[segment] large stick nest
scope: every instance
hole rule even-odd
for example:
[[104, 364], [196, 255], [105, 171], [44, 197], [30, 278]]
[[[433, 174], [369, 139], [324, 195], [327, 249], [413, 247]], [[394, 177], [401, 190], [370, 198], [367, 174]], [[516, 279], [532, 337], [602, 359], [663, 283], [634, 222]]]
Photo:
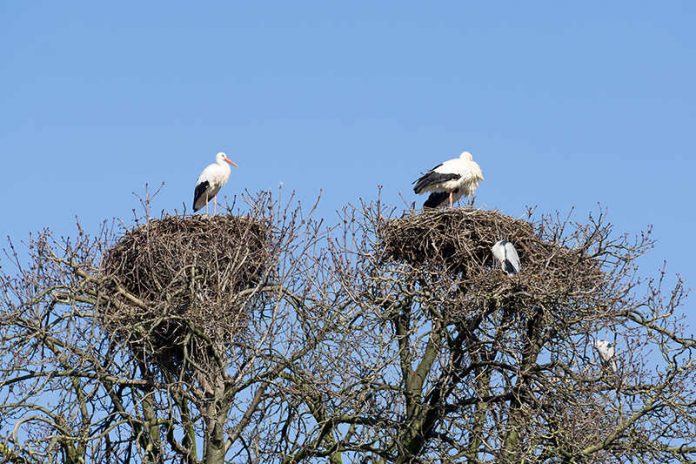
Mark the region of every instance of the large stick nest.
[[101, 322], [108, 330], [140, 352], [163, 361], [167, 367], [177, 368], [185, 358], [195, 359], [196, 364], [203, 366], [214, 357], [218, 358], [247, 325], [255, 288], [263, 283], [269, 273], [271, 226], [254, 219], [232, 216], [170, 217], [154, 220], [126, 233], [106, 254], [102, 263], [102, 272], [107, 282], [109, 298], [100, 307]]
[[[449, 305], [450, 311], [462, 311], [466, 313], [477, 307], [484, 310], [492, 304], [518, 308], [536, 308], [541, 307], [559, 312], [593, 310], [606, 279], [598, 262], [583, 249], [568, 248], [546, 238], [530, 223], [493, 211], [464, 208], [429, 210], [382, 222], [377, 233], [381, 241], [382, 260], [386, 263], [406, 264], [422, 275], [421, 284], [436, 283], [440, 280], [457, 283], [462, 305]], [[513, 243], [520, 257], [522, 271], [514, 276], [507, 276], [491, 252], [492, 245], [504, 239]]]

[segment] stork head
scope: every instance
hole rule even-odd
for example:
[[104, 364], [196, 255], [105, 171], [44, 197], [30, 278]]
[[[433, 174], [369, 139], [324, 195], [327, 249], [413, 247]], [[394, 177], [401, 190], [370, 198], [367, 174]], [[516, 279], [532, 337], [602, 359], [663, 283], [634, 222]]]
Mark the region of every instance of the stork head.
[[465, 151], [460, 154], [460, 159], [468, 161], [473, 161], [473, 157], [471, 153], [467, 151]]
[[223, 162], [226, 162], [238, 168], [237, 164], [230, 160], [224, 152], [218, 152], [216, 156], [216, 163], [222, 165]]

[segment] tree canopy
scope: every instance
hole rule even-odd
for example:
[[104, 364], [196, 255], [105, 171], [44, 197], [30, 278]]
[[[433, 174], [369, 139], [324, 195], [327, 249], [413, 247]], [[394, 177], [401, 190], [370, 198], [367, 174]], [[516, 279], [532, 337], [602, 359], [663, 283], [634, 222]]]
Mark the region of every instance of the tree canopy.
[[[114, 221], [92, 235], [79, 227], [73, 237], [56, 237], [46, 228], [20, 246], [9, 241], [0, 280], [0, 337], [5, 348], [0, 359], [0, 454], [5, 462], [196, 463], [437, 463], [538, 463], [693, 462], [696, 452], [694, 341], [683, 325], [684, 284], [678, 279], [668, 288], [666, 272], [646, 279], [635, 261], [653, 246], [649, 231], [633, 236], [615, 233], [604, 211], [577, 222], [559, 215], [534, 215], [520, 221], [498, 212], [464, 208], [398, 212], [377, 201], [346, 207], [334, 225], [316, 217], [315, 210], [262, 193], [221, 215], [145, 217], [128, 230]], [[489, 251], [502, 238], [516, 245], [523, 271], [509, 277]], [[615, 345], [615, 370], [593, 347], [602, 338]]]

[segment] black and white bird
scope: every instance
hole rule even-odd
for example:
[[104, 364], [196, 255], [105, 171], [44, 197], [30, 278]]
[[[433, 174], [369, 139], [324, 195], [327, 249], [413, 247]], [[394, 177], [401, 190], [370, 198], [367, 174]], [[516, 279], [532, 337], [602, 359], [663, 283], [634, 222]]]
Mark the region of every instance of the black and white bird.
[[501, 240], [495, 243], [491, 249], [493, 255], [500, 263], [503, 271], [509, 276], [517, 274], [521, 271], [521, 264], [519, 256], [513, 244], [506, 240]]
[[611, 366], [612, 371], [616, 373], [618, 369], [615, 357], [615, 348], [613, 343], [606, 340], [596, 340], [594, 343], [594, 347], [597, 351], [599, 355], [602, 360], [603, 364]]
[[219, 191], [227, 182], [231, 173], [230, 165], [237, 167], [237, 164], [228, 159], [227, 155], [220, 151], [216, 156], [216, 162], [209, 165], [202, 171], [197, 181], [194, 193], [193, 207], [194, 212], [199, 210], [206, 205], [206, 213], [208, 202], [212, 199], [214, 202], [214, 215], [216, 212], [216, 195]]
[[447, 204], [448, 199], [450, 207], [463, 196], [472, 196], [480, 183], [484, 178], [480, 167], [473, 159], [471, 153], [465, 151], [457, 158], [448, 160], [436, 166], [427, 172], [414, 182], [414, 193], [419, 194], [426, 192], [431, 192], [423, 207], [434, 208]]

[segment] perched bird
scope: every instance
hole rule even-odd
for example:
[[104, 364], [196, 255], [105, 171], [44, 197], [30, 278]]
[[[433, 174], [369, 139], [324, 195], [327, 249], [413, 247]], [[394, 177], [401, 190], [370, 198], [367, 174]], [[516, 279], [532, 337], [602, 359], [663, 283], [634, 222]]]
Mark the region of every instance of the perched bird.
[[194, 193], [193, 208], [195, 213], [205, 205], [208, 213], [207, 207], [208, 203], [212, 198], [214, 201], [214, 215], [216, 212], [216, 195], [219, 191], [228, 181], [231, 171], [229, 164], [237, 167], [237, 164], [228, 159], [225, 153], [219, 152], [216, 156], [216, 162], [209, 165], [202, 171], [197, 181]]
[[519, 256], [513, 244], [506, 240], [499, 240], [491, 249], [493, 255], [500, 263], [503, 271], [510, 276], [519, 273], [521, 270], [521, 264]]
[[414, 193], [419, 194], [426, 192], [432, 192], [423, 206], [429, 208], [434, 208], [444, 205], [448, 198], [450, 207], [462, 196], [472, 196], [479, 184], [484, 178], [478, 163], [474, 162], [471, 153], [465, 151], [457, 158], [448, 160], [436, 166], [414, 182]]
[[613, 343], [606, 340], [596, 340], [594, 343], [594, 347], [597, 351], [599, 355], [602, 360], [603, 364], [610, 366], [613, 372], [617, 372], [618, 369], [615, 357], [615, 348]]

